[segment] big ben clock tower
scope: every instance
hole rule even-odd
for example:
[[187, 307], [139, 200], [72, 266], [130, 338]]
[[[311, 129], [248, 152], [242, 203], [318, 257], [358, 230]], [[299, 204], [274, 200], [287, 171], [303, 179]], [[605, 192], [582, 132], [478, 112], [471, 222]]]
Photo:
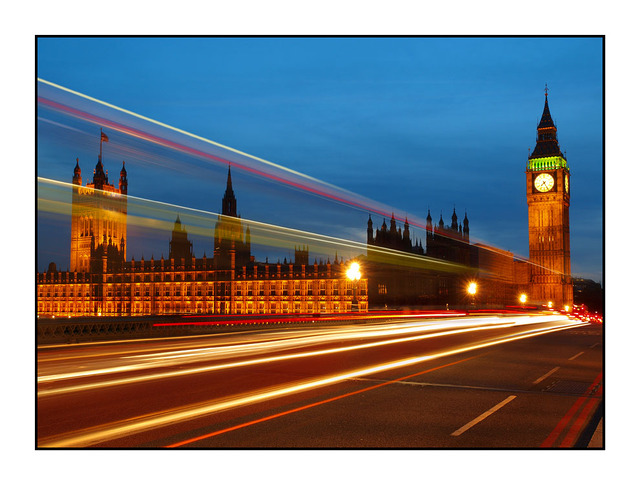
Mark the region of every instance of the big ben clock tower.
[[550, 301], [555, 308], [561, 308], [567, 305], [571, 308], [573, 303], [573, 291], [570, 266], [569, 220], [570, 190], [570, 175], [566, 160], [561, 152], [557, 139], [557, 130], [551, 117], [548, 102], [548, 91], [545, 86], [545, 103], [542, 117], [537, 128], [537, 138], [535, 148], [528, 158], [526, 173], [529, 237], [529, 257], [531, 264], [531, 302], [547, 305]]

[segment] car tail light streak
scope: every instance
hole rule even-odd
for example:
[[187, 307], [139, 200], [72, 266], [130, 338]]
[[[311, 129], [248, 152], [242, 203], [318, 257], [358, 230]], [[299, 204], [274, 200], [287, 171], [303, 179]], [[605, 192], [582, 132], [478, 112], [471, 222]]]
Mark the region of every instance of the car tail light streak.
[[448, 356], [501, 344], [512, 341], [584, 325], [579, 323], [562, 322], [546, 328], [531, 331], [517, 332], [511, 335], [483, 342], [455, 348], [444, 351], [415, 356], [409, 358], [380, 363], [343, 372], [256, 390], [246, 393], [212, 400], [152, 414], [145, 415], [55, 437], [43, 441], [39, 446], [60, 448], [69, 447], [86, 447], [125, 436], [177, 423], [202, 417], [237, 407], [244, 406], [338, 383], [344, 381], [400, 368]]

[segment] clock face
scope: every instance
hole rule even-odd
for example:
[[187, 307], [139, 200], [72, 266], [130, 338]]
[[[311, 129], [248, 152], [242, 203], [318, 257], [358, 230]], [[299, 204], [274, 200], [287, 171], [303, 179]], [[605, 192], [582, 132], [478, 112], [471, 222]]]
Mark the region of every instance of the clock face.
[[547, 192], [553, 188], [554, 184], [554, 179], [550, 174], [546, 173], [542, 173], [536, 177], [534, 181], [534, 185], [537, 190], [541, 192]]
[[569, 191], [569, 179], [568, 175], [565, 174], [565, 180], [564, 178], [565, 184], [565, 192], [568, 193]]

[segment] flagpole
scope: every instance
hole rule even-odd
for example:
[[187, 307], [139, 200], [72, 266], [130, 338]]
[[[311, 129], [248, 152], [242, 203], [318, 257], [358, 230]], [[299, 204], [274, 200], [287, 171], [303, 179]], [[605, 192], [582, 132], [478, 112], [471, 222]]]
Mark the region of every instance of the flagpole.
[[102, 142], [103, 138], [102, 129], [101, 127], [100, 144], [100, 149], [99, 160], [101, 163], [102, 155]]

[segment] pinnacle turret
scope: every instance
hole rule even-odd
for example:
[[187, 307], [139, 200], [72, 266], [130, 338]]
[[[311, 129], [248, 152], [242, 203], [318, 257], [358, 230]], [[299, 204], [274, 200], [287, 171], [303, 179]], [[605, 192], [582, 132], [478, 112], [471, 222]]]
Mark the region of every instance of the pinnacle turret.
[[226, 190], [224, 196], [222, 200], [222, 214], [228, 216], [237, 217], [236, 206], [237, 208], [237, 202], [233, 191], [231, 175], [230, 168], [230, 164], [229, 166], [227, 180], [227, 185]]
[[533, 151], [529, 156], [529, 160], [546, 157], [562, 156], [557, 138], [557, 129], [551, 116], [548, 100], [548, 89], [545, 88], [545, 103], [541, 119], [537, 128], [537, 134], [536, 145]]
[[76, 165], [74, 169], [73, 184], [80, 185], [82, 185], [81, 172], [81, 170], [79, 166], [79, 160], [80, 159], [76, 158]]

